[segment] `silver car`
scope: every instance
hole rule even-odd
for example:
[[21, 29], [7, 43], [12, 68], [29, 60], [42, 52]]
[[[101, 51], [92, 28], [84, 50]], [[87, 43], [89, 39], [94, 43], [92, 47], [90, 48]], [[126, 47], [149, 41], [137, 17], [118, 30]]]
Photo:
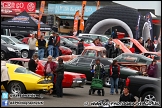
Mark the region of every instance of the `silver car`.
[[[5, 42], [18, 48], [21, 52], [21, 57], [23, 58], [27, 58], [28, 57], [29, 45], [23, 43], [14, 37], [12, 36], [1, 35], [1, 39], [5, 41]], [[36, 54], [38, 51], [38, 47], [36, 47]]]

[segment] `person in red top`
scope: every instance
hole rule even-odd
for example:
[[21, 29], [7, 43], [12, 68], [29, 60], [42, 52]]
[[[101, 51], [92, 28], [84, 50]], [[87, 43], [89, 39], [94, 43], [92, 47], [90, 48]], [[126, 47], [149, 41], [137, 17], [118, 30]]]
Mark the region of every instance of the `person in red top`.
[[[46, 63], [44, 67], [44, 73], [46, 77], [51, 76], [52, 77], [51, 80], [53, 84], [53, 88], [54, 89], [55, 88], [54, 84], [55, 86], [54, 81], [54, 76], [55, 72], [54, 74], [56, 67], [57, 69], [57, 64], [56, 63], [52, 61], [52, 57], [50, 54], [48, 57], [48, 61]], [[49, 94], [52, 94], [53, 90], [49, 90], [51, 91], [50, 92]]]
[[117, 62], [117, 60], [114, 60], [112, 64], [110, 66], [110, 81], [111, 85], [110, 94], [113, 95], [114, 93], [114, 85], [115, 87], [115, 91], [117, 95], [118, 93], [118, 84], [120, 72], [120, 67]]

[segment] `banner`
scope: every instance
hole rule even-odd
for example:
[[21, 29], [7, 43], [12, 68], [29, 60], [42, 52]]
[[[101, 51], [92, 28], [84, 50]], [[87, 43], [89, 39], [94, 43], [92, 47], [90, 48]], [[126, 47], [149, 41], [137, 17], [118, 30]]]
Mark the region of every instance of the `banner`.
[[151, 12], [147, 13], [145, 18], [147, 21], [149, 25], [150, 35], [151, 40], [154, 40], [153, 37], [154, 39], [153, 34], [153, 30], [152, 17], [150, 13]]
[[100, 1], [97, 1], [97, 11], [100, 7]]
[[136, 28], [136, 39], [138, 39], [140, 37], [139, 28], [140, 21], [141, 15], [139, 15]]
[[77, 11], [76, 12], [74, 16], [74, 20], [73, 29], [73, 34], [75, 37], [78, 31], [78, 26], [79, 14], [79, 10]]
[[39, 14], [39, 18], [38, 27], [38, 31], [37, 34], [39, 38], [41, 34], [40, 31], [40, 24], [43, 13], [44, 13], [45, 1], [41, 1], [41, 4]]
[[16, 12], [16, 13], [20, 13], [24, 11], [25, 10], [27, 12], [34, 12], [35, 14], [36, 8], [36, 2], [30, 2], [16, 1], [1, 1], [1, 9], [4, 8], [12, 10]]
[[80, 31], [82, 31], [83, 33], [84, 27], [84, 20], [83, 16], [84, 18], [84, 14], [86, 3], [88, 1], [82, 1], [82, 8], [80, 21]]

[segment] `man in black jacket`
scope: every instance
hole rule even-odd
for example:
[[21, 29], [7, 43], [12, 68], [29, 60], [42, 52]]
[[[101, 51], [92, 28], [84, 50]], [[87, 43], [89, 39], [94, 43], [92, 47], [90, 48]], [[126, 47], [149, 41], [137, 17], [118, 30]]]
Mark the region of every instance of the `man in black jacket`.
[[55, 32], [52, 31], [51, 35], [48, 42], [48, 54], [52, 56], [53, 58], [54, 53], [54, 49], [55, 35], [56, 35]]
[[33, 72], [35, 72], [37, 67], [38, 61], [38, 55], [36, 54], [34, 54], [32, 59], [29, 60], [28, 65], [28, 69]]
[[46, 41], [44, 39], [44, 34], [43, 36], [42, 34], [40, 39], [38, 39], [38, 50], [39, 60], [42, 60], [44, 57], [44, 53], [46, 46]]
[[64, 76], [64, 66], [63, 59], [61, 58], [59, 58], [58, 63], [58, 65], [55, 71], [57, 76], [56, 79], [56, 94], [58, 98], [64, 97], [63, 96], [63, 92], [62, 83]]
[[77, 52], [79, 56], [81, 54], [84, 49], [84, 41], [85, 40], [81, 39], [78, 44], [78, 52]]

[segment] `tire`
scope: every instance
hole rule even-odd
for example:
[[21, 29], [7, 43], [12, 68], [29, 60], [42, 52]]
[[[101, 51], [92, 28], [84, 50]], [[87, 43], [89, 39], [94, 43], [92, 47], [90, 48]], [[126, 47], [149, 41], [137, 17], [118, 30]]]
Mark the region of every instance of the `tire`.
[[110, 87], [111, 86], [110, 82], [110, 78], [109, 77], [105, 77], [104, 80], [104, 86], [106, 87]]
[[102, 91], [102, 96], [106, 95], [105, 94], [104, 88]]
[[[155, 101], [157, 102], [158, 100], [156, 93], [152, 91], [149, 91], [147, 92], [142, 95], [141, 101], [146, 101], [147, 103], [147, 99], [151, 99], [151, 101]], [[150, 103], [150, 100], [148, 100], [149, 101]], [[149, 96], [150, 96], [150, 97], [149, 98]]]
[[91, 91], [93, 90], [89, 89], [89, 95], [91, 95]]
[[29, 54], [30, 53], [26, 50], [22, 50], [21, 53], [21, 57], [24, 58], [28, 58]]
[[[23, 83], [16, 81], [12, 81], [14, 82], [10, 82], [8, 86], [10, 88], [8, 88], [10, 93], [15, 94], [21, 94], [26, 92], [26, 89]], [[15, 90], [16, 89], [18, 90]]]
[[1, 50], [1, 60], [5, 60], [6, 59], [6, 55], [4, 51]]

